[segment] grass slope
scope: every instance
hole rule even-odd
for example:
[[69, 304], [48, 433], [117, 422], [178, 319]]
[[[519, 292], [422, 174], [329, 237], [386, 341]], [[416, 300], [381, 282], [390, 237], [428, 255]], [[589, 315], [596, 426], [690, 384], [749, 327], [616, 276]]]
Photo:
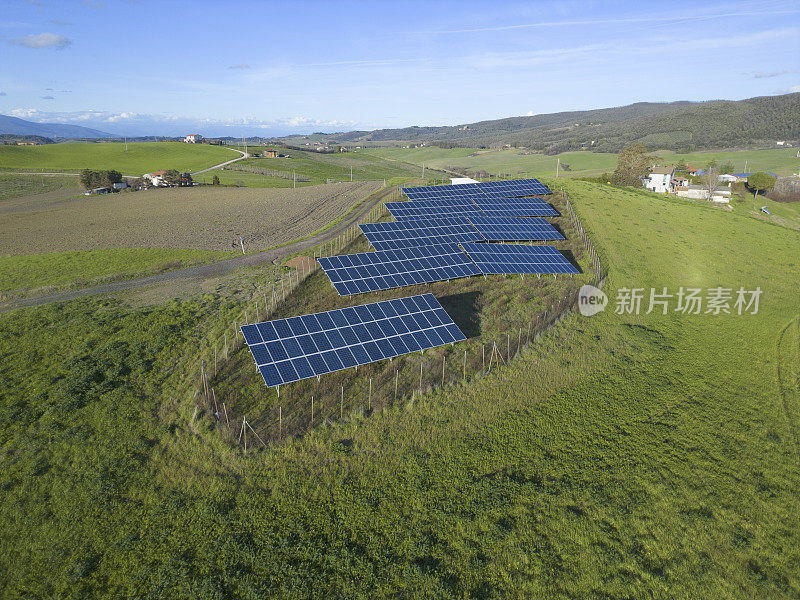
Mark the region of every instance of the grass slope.
[[758, 315], [617, 315], [611, 310], [591, 318], [572, 317], [500, 372], [466, 385], [454, 384], [410, 404], [340, 425], [323, 426], [307, 437], [245, 456], [225, 445], [198, 410], [182, 356], [196, 354], [199, 327], [236, 318], [241, 307], [214, 296], [135, 311], [116, 301], [85, 301], [0, 314], [0, 442], [3, 454], [0, 553], [0, 589], [6, 597], [363, 598], [578, 598], [786, 598], [800, 595], [800, 532], [797, 527], [799, 455], [797, 444], [798, 336], [797, 332], [800, 238], [794, 231], [709, 207], [581, 182], [564, 183], [612, 271], [605, 288], [613, 301], [618, 287], [740, 286], [765, 290]]
[[[485, 170], [491, 174], [502, 173], [517, 176], [525, 174], [532, 176], [555, 176], [557, 159], [570, 166], [571, 171], [560, 170], [562, 176], [579, 176], [613, 171], [616, 167], [617, 155], [608, 153], [578, 152], [566, 152], [554, 155], [534, 154], [521, 154], [519, 149], [494, 150], [490, 151], [460, 148], [444, 149], [433, 147], [418, 148], [370, 148], [362, 151], [379, 156], [439, 168], [451, 166]], [[667, 151], [653, 151], [669, 164], [684, 162], [699, 167], [704, 166], [713, 159], [721, 163], [729, 160], [733, 162], [737, 172], [763, 170], [784, 176], [800, 170], [800, 160], [796, 156], [796, 148], [784, 149], [740, 151], [705, 152], [678, 154]]]
[[0, 200], [15, 198], [45, 193], [65, 189], [73, 191], [80, 187], [78, 178], [73, 175], [55, 176], [4, 174], [0, 174]]
[[[344, 153], [326, 154], [290, 149], [280, 149], [281, 153], [290, 157], [286, 159], [248, 159], [237, 163], [233, 168], [252, 167], [286, 172], [290, 174], [293, 170], [299, 175], [307, 177], [311, 181], [297, 182], [297, 187], [315, 185], [332, 181], [350, 181], [351, 171], [353, 181], [371, 181], [396, 178], [412, 178], [421, 176], [421, 169], [409, 163], [388, 160], [359, 150]], [[199, 176], [199, 180], [210, 183], [214, 175], [218, 176], [223, 184], [244, 185], [248, 187], [293, 187], [292, 180], [226, 169], [209, 172]]]
[[120, 248], [101, 250], [58, 252], [17, 256], [0, 256], [0, 291], [5, 294], [44, 287], [55, 288], [91, 285], [106, 281], [147, 275], [232, 257], [234, 252], [149, 248]]
[[29, 170], [79, 170], [84, 168], [99, 169], [115, 169], [126, 175], [139, 175], [161, 169], [176, 169], [182, 171], [203, 169], [240, 156], [240, 154], [223, 147], [200, 144], [187, 144], [179, 142], [144, 142], [127, 144], [127, 153], [124, 143], [65, 143], [34, 146], [0, 146], [0, 165], [5, 168]]

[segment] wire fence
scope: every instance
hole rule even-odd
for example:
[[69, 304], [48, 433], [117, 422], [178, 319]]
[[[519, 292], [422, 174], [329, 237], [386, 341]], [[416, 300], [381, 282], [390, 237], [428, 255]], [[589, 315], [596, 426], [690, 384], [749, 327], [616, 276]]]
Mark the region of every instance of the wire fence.
[[[243, 306], [239, 318], [227, 327], [208, 336], [195, 366], [195, 384], [200, 403], [210, 412], [222, 436], [246, 450], [281, 442], [290, 436], [302, 435], [323, 423], [334, 424], [393, 406], [439, 387], [488, 375], [507, 364], [577, 307], [579, 289], [568, 290], [548, 305], [543, 312], [529, 315], [527, 326], [496, 332], [491, 341], [473, 345], [461, 352], [455, 350], [440, 357], [433, 353], [389, 359], [389, 364], [377, 368], [370, 365], [355, 368], [355, 377], [343, 376], [336, 398], [329, 397], [286, 398], [286, 405], [279, 401], [268, 418], [261, 417], [254, 422], [248, 421], [246, 414], [236, 415], [223, 399], [217, 397], [213, 381], [228, 360], [246, 344], [239, 328], [243, 325], [268, 320], [280, 305], [310, 276], [321, 268], [315, 258], [337, 254], [356, 240], [361, 233], [358, 224], [378, 221], [390, 215], [382, 201], [364, 215], [359, 221], [313, 251], [313, 262], [303, 261], [294, 269], [275, 267], [271, 285], [258, 288]], [[606, 275], [603, 264], [566, 193], [561, 190], [557, 194], [566, 217], [590, 263], [591, 273], [590, 284], [601, 288]], [[382, 200], [401, 199], [402, 193], [396, 188]]]

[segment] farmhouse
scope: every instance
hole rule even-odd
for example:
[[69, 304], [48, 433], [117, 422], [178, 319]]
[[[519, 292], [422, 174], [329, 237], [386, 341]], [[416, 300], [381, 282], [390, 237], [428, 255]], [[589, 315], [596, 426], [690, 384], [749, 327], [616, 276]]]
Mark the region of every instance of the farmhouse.
[[671, 190], [672, 178], [674, 171], [674, 167], [654, 167], [651, 171], [648, 177], [643, 178], [642, 181], [644, 187], [656, 193], [666, 193]]
[[265, 158], [278, 158], [278, 151], [273, 149], [267, 149], [263, 150], [262, 155]]
[[166, 187], [167, 185], [166, 181], [164, 180], [164, 176], [167, 170], [161, 170], [151, 173], [147, 173], [143, 175], [143, 179], [147, 180], [155, 187]]
[[201, 143], [203, 139], [203, 137], [199, 134], [189, 134], [184, 138], [184, 142], [187, 143]]

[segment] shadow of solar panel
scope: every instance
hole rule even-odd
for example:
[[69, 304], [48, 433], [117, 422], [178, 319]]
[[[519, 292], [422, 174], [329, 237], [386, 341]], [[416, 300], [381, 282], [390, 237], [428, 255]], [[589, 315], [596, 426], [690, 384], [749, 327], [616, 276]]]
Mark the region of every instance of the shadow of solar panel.
[[[361, 306], [294, 317], [295, 334], [289, 318], [242, 326], [241, 330], [267, 387], [272, 387], [416, 351], [465, 340], [466, 336], [458, 328], [433, 295], [429, 293], [410, 297], [378, 302]], [[303, 334], [299, 324], [306, 328]]]
[[317, 258], [320, 264], [337, 291], [342, 296], [459, 278], [480, 275], [480, 271], [463, 251], [456, 244], [434, 244], [427, 246]]
[[575, 274], [579, 272], [555, 247], [543, 245], [533, 245], [464, 243], [461, 247], [477, 265], [484, 274]]
[[451, 217], [434, 219], [424, 218], [393, 222], [373, 223], [363, 224], [359, 226], [364, 234], [376, 250], [391, 250], [423, 246], [440, 243], [457, 244], [461, 242], [481, 241], [485, 240], [465, 217]]
[[544, 219], [538, 218], [528, 219], [508, 217], [474, 217], [470, 216], [469, 219], [483, 237], [490, 241], [523, 241], [546, 240], [559, 240], [564, 238], [559, 231]]

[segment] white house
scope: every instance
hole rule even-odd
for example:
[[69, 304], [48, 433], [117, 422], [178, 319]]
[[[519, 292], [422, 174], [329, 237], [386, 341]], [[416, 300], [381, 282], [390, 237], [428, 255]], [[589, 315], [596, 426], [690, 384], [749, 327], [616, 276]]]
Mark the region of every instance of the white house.
[[187, 143], [199, 143], [202, 141], [203, 137], [199, 134], [189, 134], [184, 138], [184, 142]]
[[143, 179], [149, 180], [153, 187], [166, 187], [167, 184], [163, 177], [166, 172], [165, 170], [161, 170], [151, 173], [147, 173], [143, 175]]
[[655, 167], [651, 169], [649, 176], [642, 179], [643, 186], [649, 190], [658, 193], [668, 193], [671, 189], [672, 178], [674, 171], [674, 167]]
[[479, 182], [471, 178], [467, 177], [460, 177], [456, 178], [450, 178], [452, 186], [453, 185], [467, 184], [474, 183], [479, 183]]

